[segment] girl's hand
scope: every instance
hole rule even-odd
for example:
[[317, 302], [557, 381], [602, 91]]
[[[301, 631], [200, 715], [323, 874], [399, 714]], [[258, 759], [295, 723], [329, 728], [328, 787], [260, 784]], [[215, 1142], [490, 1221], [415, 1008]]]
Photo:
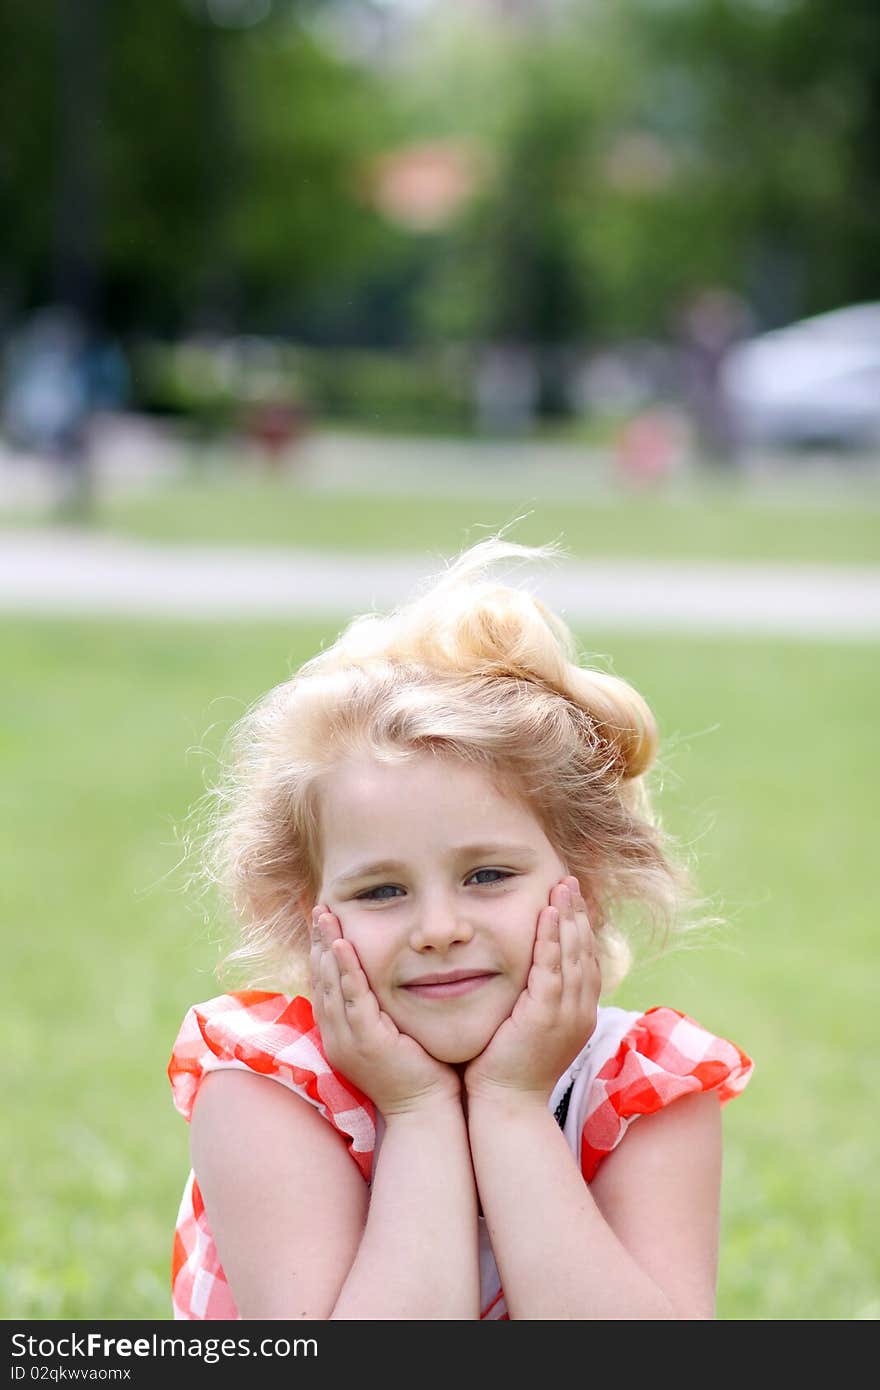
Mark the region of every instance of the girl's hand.
[[567, 876], [551, 890], [550, 903], [539, 915], [531, 969], [525, 987], [508, 1018], [500, 1026], [483, 1052], [468, 1065], [464, 1078], [469, 1097], [521, 1094], [546, 1106], [555, 1083], [590, 1038], [596, 1027], [601, 978], [595, 941], [577, 879]]
[[343, 939], [339, 920], [320, 903], [313, 911], [310, 968], [314, 1009], [328, 1062], [367, 1094], [385, 1117], [425, 1107], [437, 1100], [460, 1099], [460, 1082], [455, 1070], [431, 1057], [413, 1038], [400, 1032], [389, 1015], [381, 1010], [351, 943]]

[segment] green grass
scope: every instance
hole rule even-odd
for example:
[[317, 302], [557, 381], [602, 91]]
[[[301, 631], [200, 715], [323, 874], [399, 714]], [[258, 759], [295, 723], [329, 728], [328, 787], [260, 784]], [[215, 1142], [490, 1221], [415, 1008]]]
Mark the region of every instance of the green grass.
[[[1, 1018], [8, 1123], [0, 1146], [7, 1199], [0, 1234], [0, 1307], [5, 1318], [167, 1318], [170, 1239], [189, 1161], [186, 1126], [173, 1109], [164, 1072], [173, 1038], [188, 1004], [216, 993], [217, 931], [182, 894], [175, 831], [213, 767], [223, 731], [246, 705], [334, 634], [338, 626], [214, 626], [5, 620], [0, 626], [5, 676], [0, 742], [6, 1002]], [[640, 686], [658, 713], [666, 744], [660, 802], [666, 824], [689, 844], [702, 885], [730, 925], [711, 940], [635, 972], [614, 1000], [630, 1008], [669, 1002], [737, 1041], [757, 1059], [753, 1084], [727, 1111], [720, 1317], [727, 1319], [847, 1319], [880, 1315], [876, 1100], [875, 789], [866, 764], [875, 739], [880, 677], [875, 649], [862, 645], [662, 640], [629, 636], [601, 640], [617, 671]]]
[[[573, 477], [571, 495], [551, 494], [538, 472], [529, 484], [518, 484], [487, 467], [484, 490], [464, 497], [419, 494], [416, 480], [402, 494], [371, 491], [368, 479], [360, 492], [319, 492], [289, 481], [217, 472], [198, 483], [189, 477], [145, 495], [104, 499], [95, 522], [100, 529], [142, 540], [232, 545], [301, 546], [371, 553], [432, 552], [448, 554], [529, 512], [511, 533], [511, 538], [530, 545], [558, 538], [573, 555], [584, 557], [632, 557], [691, 560], [804, 562], [836, 564], [880, 564], [880, 495], [876, 492], [829, 494], [787, 487], [784, 494], [716, 483], [656, 494], [631, 494], [601, 486], [588, 493], [582, 481]], [[33, 524], [33, 516], [6, 517], [5, 525]]]

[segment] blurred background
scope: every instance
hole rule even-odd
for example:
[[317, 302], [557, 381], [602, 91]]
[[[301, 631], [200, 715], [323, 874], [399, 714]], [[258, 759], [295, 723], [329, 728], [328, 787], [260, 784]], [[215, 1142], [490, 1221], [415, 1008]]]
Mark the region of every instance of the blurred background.
[[41, 6], [8, 0], [0, 13], [0, 730], [6, 1050], [12, 1081], [0, 1297], [5, 1318], [169, 1317], [170, 1235], [188, 1165], [187, 1136], [162, 1073], [187, 1006], [214, 994], [223, 918], [185, 893], [191, 809], [216, 772], [225, 732], [247, 706], [373, 602], [390, 603], [447, 556], [509, 522], [513, 541], [562, 541], [573, 562], [556, 597], [589, 655], [638, 685], [655, 708], [667, 744], [655, 787], [664, 822], [694, 857], [698, 882], [728, 925], [708, 947], [639, 968], [614, 1003], [679, 1006], [756, 1056], [756, 1080], [729, 1113], [719, 1314], [724, 1318], [877, 1318], [880, 1268], [865, 1233], [878, 1227], [873, 1106], [873, 807], [880, 614], [880, 15], [874, 0], [214, 0], [72, 0]]

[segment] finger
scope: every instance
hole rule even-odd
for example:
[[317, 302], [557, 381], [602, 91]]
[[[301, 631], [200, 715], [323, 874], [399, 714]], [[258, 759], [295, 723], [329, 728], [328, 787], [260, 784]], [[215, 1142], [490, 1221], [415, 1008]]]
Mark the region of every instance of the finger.
[[332, 911], [326, 908], [321, 908], [319, 916], [319, 923], [323, 941], [329, 945], [333, 941], [342, 938], [342, 929], [339, 920]]
[[559, 911], [553, 902], [552, 893], [550, 903], [541, 909], [538, 916], [533, 952], [533, 960], [551, 969], [558, 970], [559, 936]]
[[346, 1011], [351, 1015], [352, 1011], [372, 1000], [378, 1010], [377, 1002], [352, 944], [343, 940], [339, 940], [331, 944], [330, 952], [333, 956], [339, 972], [339, 985]]
[[583, 958], [583, 943], [577, 924], [572, 893], [566, 881], [556, 886], [553, 895], [553, 901], [559, 913], [560, 924], [559, 935], [563, 974], [572, 979], [579, 976]]
[[559, 938], [560, 917], [558, 909], [552, 906], [542, 910], [543, 931], [536, 940], [533, 955], [533, 963], [527, 980], [526, 991], [534, 1002], [543, 1006], [556, 1006], [562, 994], [563, 984], [561, 950]]
[[386, 1048], [401, 1036], [391, 1016], [383, 1012], [352, 943], [340, 940], [330, 946], [340, 969], [340, 983], [346, 1017], [352, 1043], [366, 1055]]
[[[572, 910], [579, 954], [579, 964], [577, 968], [566, 966], [573, 997], [579, 1000], [579, 1005], [595, 1004], [601, 992], [602, 986], [598, 944], [590, 923], [586, 902], [577, 879], [571, 877], [565, 880], [570, 889]], [[579, 996], [574, 991], [579, 985]]]
[[338, 918], [328, 909], [324, 905], [318, 904], [313, 909], [311, 919], [311, 949], [319, 951], [326, 950], [332, 941], [341, 937], [342, 933], [341, 925]]
[[536, 933], [536, 942], [556, 939], [557, 924], [553, 916], [552, 897], [550, 906], [545, 906], [539, 914]]
[[533, 963], [557, 973], [561, 970], [561, 958], [559, 932], [560, 918], [559, 910], [553, 906], [543, 908], [539, 917], [538, 928], [533, 949]]
[[324, 905], [316, 905], [313, 909], [311, 914], [310, 935], [311, 949], [321, 950], [325, 949], [328, 942], [342, 935], [338, 919]]
[[575, 897], [575, 910], [579, 933], [582, 943], [582, 957], [586, 966], [586, 977], [592, 990], [601, 988], [601, 966], [598, 940], [590, 922], [587, 906], [583, 897], [579, 892]]
[[317, 987], [319, 982], [321, 957], [328, 947], [329, 941], [342, 934], [338, 921], [323, 904], [318, 904], [312, 909], [311, 920], [309, 962], [313, 983]]
[[588, 965], [597, 958], [597, 943], [590, 924], [586, 903], [577, 880], [572, 877], [565, 880], [565, 884], [569, 886], [574, 934], [566, 937], [567, 941], [571, 943], [572, 949], [577, 951], [579, 959], [583, 965]]
[[319, 991], [323, 1014], [338, 1036], [344, 1035], [349, 1029], [341, 986], [339, 965], [332, 951], [326, 949], [321, 957], [319, 975]]
[[578, 931], [585, 950], [590, 954], [594, 954], [596, 944], [589, 918], [586, 902], [577, 879], [571, 877], [568, 882], [571, 889], [572, 899]]

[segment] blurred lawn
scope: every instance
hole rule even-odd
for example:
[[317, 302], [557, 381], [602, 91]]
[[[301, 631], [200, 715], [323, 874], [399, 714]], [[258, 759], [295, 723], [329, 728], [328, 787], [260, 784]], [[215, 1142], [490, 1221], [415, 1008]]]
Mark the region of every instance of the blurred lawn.
[[[789, 485], [780, 492], [703, 480], [681, 491], [632, 493], [600, 487], [587, 496], [583, 481], [574, 480], [570, 497], [559, 491], [558, 477], [552, 489], [537, 471], [528, 489], [499, 473], [492, 482], [487, 467], [479, 492], [460, 496], [408, 493], [314, 491], [289, 481], [218, 472], [197, 482], [188, 477], [140, 495], [102, 499], [97, 524], [103, 529], [150, 541], [314, 547], [370, 553], [435, 551], [446, 556], [530, 511], [512, 530], [510, 538], [528, 545], [558, 538], [573, 555], [585, 557], [625, 556], [726, 561], [767, 560], [839, 564], [880, 564], [880, 495], [876, 489], [841, 489], [840, 494]], [[33, 524], [34, 517], [6, 517], [6, 524]]]
[[[194, 625], [6, 620], [0, 626], [5, 671], [2, 733], [3, 919], [11, 924], [3, 952], [8, 998], [0, 1026], [9, 1087], [2, 1155], [7, 1201], [0, 1237], [0, 1302], [6, 1318], [170, 1317], [168, 1270], [176, 1211], [189, 1164], [187, 1127], [173, 1109], [164, 1067], [187, 1005], [218, 993], [216, 932], [181, 894], [174, 832], [211, 771], [223, 732], [246, 705], [336, 633], [335, 625]], [[739, 1042], [758, 1062], [752, 1086], [726, 1112], [725, 1196], [719, 1313], [724, 1319], [848, 1319], [880, 1316], [876, 1098], [876, 806], [868, 750], [875, 747], [880, 671], [872, 646], [668, 639], [583, 633], [585, 645], [613, 655], [615, 670], [635, 682], [654, 705], [667, 738], [661, 803], [667, 826], [689, 842], [700, 866], [700, 882], [731, 923], [720, 937], [634, 974], [614, 1001], [629, 1007], [671, 1003]]]

